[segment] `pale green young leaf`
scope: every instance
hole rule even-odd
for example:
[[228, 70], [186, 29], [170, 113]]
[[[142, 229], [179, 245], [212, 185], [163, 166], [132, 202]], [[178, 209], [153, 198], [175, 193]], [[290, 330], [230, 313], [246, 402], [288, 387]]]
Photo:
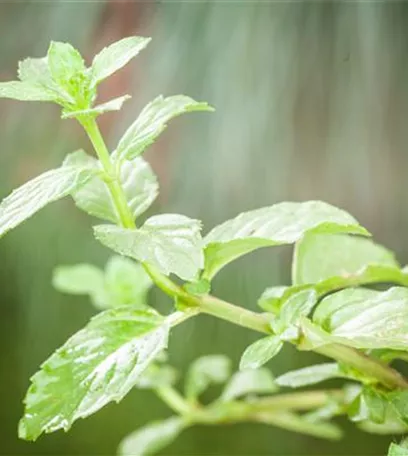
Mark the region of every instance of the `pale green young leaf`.
[[155, 140], [166, 127], [168, 121], [175, 117], [184, 113], [196, 111], [212, 111], [213, 109], [207, 103], [201, 102], [197, 102], [189, 97], [182, 95], [177, 95], [164, 98], [160, 96], [148, 104], [142, 111], [137, 119], [127, 130], [119, 142], [114, 155], [120, 160], [125, 159], [130, 160], [142, 154], [147, 147], [155, 141]]
[[343, 377], [338, 367], [337, 363], [324, 363], [304, 368], [290, 371], [276, 378], [275, 382], [280, 386], [295, 388], [312, 385], [333, 378]]
[[79, 52], [69, 43], [58, 42], [52, 41], [49, 47], [47, 55], [47, 59], [50, 72], [53, 79], [58, 85], [72, 94], [72, 83], [76, 77], [77, 78], [85, 74], [86, 69], [84, 61]]
[[358, 274], [361, 270], [369, 265], [379, 265], [400, 268], [392, 252], [368, 239], [354, 236], [330, 234], [320, 234], [308, 233], [296, 244], [292, 272], [292, 281], [294, 285], [318, 283], [336, 276], [348, 278], [348, 276]]
[[56, 101], [58, 98], [57, 94], [53, 91], [35, 82], [23, 81], [11, 81], [9, 82], [0, 82], [0, 98], [7, 98], [22, 101]]
[[279, 334], [282, 338], [284, 332], [288, 332], [288, 335], [293, 333], [293, 337], [297, 338], [297, 331], [293, 331], [293, 327], [298, 327], [299, 322], [302, 317], [307, 317], [317, 303], [317, 292], [313, 289], [305, 289], [307, 290], [302, 290], [292, 295], [285, 301], [283, 303], [280, 310], [278, 318], [272, 320], [271, 325], [275, 333]]
[[169, 445], [188, 425], [180, 417], [172, 417], [165, 420], [153, 422], [143, 427], [128, 435], [120, 444], [118, 452], [120, 456], [139, 456], [152, 455]]
[[27, 58], [19, 62], [18, 69], [18, 76], [21, 81], [36, 83], [38, 83], [44, 86], [50, 86], [56, 87], [53, 81], [49, 70], [47, 56], [42, 58]]
[[323, 299], [317, 308], [314, 318], [314, 321], [323, 326], [330, 334], [333, 339], [341, 343], [357, 348], [364, 349], [387, 348], [398, 350], [408, 350], [408, 288], [394, 287], [384, 292], [380, 292], [364, 289], [347, 289], [333, 294]]
[[14, 228], [48, 204], [69, 195], [82, 186], [93, 176], [94, 170], [88, 168], [71, 166], [63, 166], [63, 167], [51, 170], [44, 173], [23, 185], [15, 190], [0, 203], [0, 237], [10, 230]]
[[106, 298], [104, 274], [99, 268], [89, 264], [78, 264], [73, 266], [63, 265], [56, 268], [53, 274], [53, 285], [58, 291], [69, 294], [80, 295], [89, 295], [97, 308], [106, 308], [105, 304]]
[[383, 423], [376, 423], [372, 421], [368, 420], [357, 422], [358, 427], [365, 432], [373, 434], [387, 435], [391, 435], [404, 434], [408, 432], [408, 425], [404, 424], [398, 417], [396, 413], [392, 407], [388, 406], [386, 410], [385, 419]]
[[211, 384], [218, 384], [226, 382], [231, 374], [231, 362], [225, 355], [208, 355], [196, 359], [190, 366], [186, 375], [185, 388], [184, 388], [186, 397], [190, 400], [194, 400], [200, 396]]
[[351, 215], [344, 211], [321, 201], [310, 201], [302, 203], [286, 202], [240, 214], [235, 218], [227, 221], [213, 229], [205, 238], [205, 277], [210, 279], [224, 266], [235, 259], [258, 248], [298, 242], [307, 232], [330, 233], [349, 233], [365, 235], [370, 235]]
[[399, 417], [404, 423], [408, 425], [408, 391], [396, 391], [391, 393], [390, 393], [388, 397], [391, 401], [393, 407]]
[[246, 348], [241, 358], [240, 363], [240, 370], [253, 369], [258, 369], [279, 353], [283, 345], [283, 344], [279, 337], [274, 335], [268, 336], [258, 340]]
[[41, 370], [32, 377], [32, 382], [25, 399], [25, 412], [19, 426], [19, 437], [28, 440], [34, 440], [44, 432], [48, 433], [61, 429], [68, 430], [75, 420], [91, 415], [111, 401], [120, 401], [137, 382], [139, 376], [155, 358], [167, 345], [169, 326], [167, 320], [152, 310], [146, 311], [135, 310], [129, 307], [107, 310], [94, 317], [86, 327], [74, 335], [41, 366]]
[[102, 225], [94, 227], [94, 232], [97, 239], [103, 244], [122, 255], [128, 256], [142, 262], [146, 262], [156, 267], [163, 273], [167, 275], [174, 273], [183, 279], [191, 281], [195, 279], [199, 271], [203, 266], [203, 258], [200, 233], [201, 226], [200, 222], [181, 215], [171, 214], [165, 214], [150, 217], [140, 229], [126, 229], [111, 225]]
[[151, 279], [142, 266], [127, 258], [119, 256], [112, 256], [109, 260], [106, 266], [105, 273], [105, 288], [107, 295], [108, 306], [111, 307], [125, 305], [141, 308], [146, 307], [147, 293], [153, 284]]
[[94, 57], [91, 69], [91, 86], [94, 87], [103, 80], [124, 66], [142, 50], [147, 46], [151, 39], [149, 38], [133, 36], [125, 38], [106, 47]]
[[84, 264], [69, 266], [58, 266], [54, 272], [53, 281], [54, 287], [62, 292], [70, 294], [89, 295], [94, 306], [98, 309], [104, 309], [129, 305], [135, 308], [143, 309], [147, 307], [146, 300], [146, 296], [148, 291], [152, 285], [152, 281], [144, 270], [142, 266], [127, 258], [119, 256], [115, 256], [110, 258], [106, 266], [105, 272], [95, 266]]
[[[72, 195], [78, 207], [93, 216], [119, 224], [120, 220], [107, 187], [100, 175], [101, 167], [98, 161], [93, 157], [81, 150], [68, 155], [64, 163], [66, 165], [87, 166], [92, 167], [98, 172], [93, 179], [88, 182]], [[158, 185], [157, 178], [150, 166], [142, 157], [138, 157], [130, 161], [125, 161], [122, 165], [120, 171], [119, 180], [123, 188], [130, 210], [135, 218], [147, 210], [156, 198], [158, 194]]]
[[342, 431], [338, 426], [332, 423], [322, 422], [312, 422], [294, 413], [281, 411], [278, 413], [266, 413], [264, 412], [257, 415], [256, 421], [272, 425], [295, 432], [320, 438], [332, 440], [339, 440], [342, 436]]
[[234, 374], [226, 386], [220, 398], [223, 401], [228, 401], [243, 396], [255, 394], [257, 395], [264, 394], [268, 394], [276, 392], [278, 388], [270, 371], [264, 367], [259, 369], [239, 371]]
[[175, 368], [167, 365], [151, 364], [143, 373], [140, 377], [136, 385], [137, 388], [142, 389], [156, 389], [165, 386], [173, 385], [177, 380], [178, 374]]
[[70, 111], [64, 112], [61, 116], [62, 119], [66, 119], [75, 118], [83, 116], [89, 116], [96, 117], [107, 112], [113, 111], [117, 111], [121, 109], [124, 102], [132, 97], [129, 95], [123, 95], [125, 96], [118, 97], [100, 105], [95, 106], [95, 107], [77, 111]]
[[381, 424], [385, 422], [387, 403], [383, 396], [376, 391], [370, 388], [364, 388], [361, 393], [351, 403], [348, 408], [348, 414], [351, 420], [355, 422], [366, 421], [370, 421], [377, 424]]
[[391, 443], [387, 456], [408, 456], [408, 449], [394, 443]]

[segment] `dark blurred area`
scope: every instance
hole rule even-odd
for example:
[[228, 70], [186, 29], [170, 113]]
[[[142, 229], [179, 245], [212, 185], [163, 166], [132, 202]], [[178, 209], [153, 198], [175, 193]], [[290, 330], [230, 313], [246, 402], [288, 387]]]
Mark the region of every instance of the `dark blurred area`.
[[[0, 2], [0, 80], [15, 79], [18, 59], [45, 56], [50, 40], [69, 41], [89, 59], [105, 45], [128, 35], [153, 36], [153, 42], [133, 63], [102, 85], [100, 96], [103, 101], [129, 92], [133, 97], [119, 114], [105, 114], [99, 122], [112, 147], [145, 103], [157, 95], [186, 94], [214, 105], [217, 112], [177, 118], [146, 155], [159, 177], [162, 191], [151, 212], [176, 212], [204, 220], [205, 230], [242, 211], [288, 200], [321, 199], [348, 210], [373, 233], [377, 241], [395, 250], [402, 264], [408, 263], [408, 244], [405, 239], [408, 228], [408, 152], [408, 2], [345, 2], [133, 1], [108, 1], [90, 2]], [[22, 400], [32, 375], [43, 360], [71, 334], [82, 327], [94, 312], [87, 300], [61, 295], [50, 287], [54, 266], [90, 261], [102, 266], [110, 253], [92, 239], [92, 221], [68, 199], [50, 206], [0, 241], [0, 351], [0, 455], [113, 455], [122, 437], [148, 421], [171, 414], [150, 392], [133, 391], [120, 405], [109, 405], [92, 417], [76, 423], [68, 434], [57, 432], [31, 444], [17, 440], [17, 422], [23, 411]], [[91, 150], [86, 138], [74, 121], [60, 121], [58, 108], [39, 103], [24, 103], [0, 100], [0, 196], [6, 195], [13, 188], [45, 170], [59, 165], [65, 154], [81, 147]], [[342, 443], [325, 442], [257, 424], [187, 430], [163, 455], [384, 455], [390, 438], [366, 435], [343, 422], [347, 433]], [[214, 293], [253, 310], [257, 299], [266, 286], [289, 283], [290, 248], [276, 248], [254, 253], [223, 270], [214, 282]], [[226, 352], [236, 365], [244, 348], [258, 337], [255, 333], [204, 316], [178, 327], [170, 339], [170, 362], [182, 371], [198, 355]], [[269, 364], [276, 375], [319, 358], [287, 349]], [[154, 291], [150, 302], [160, 309], [171, 309], [167, 298]]]

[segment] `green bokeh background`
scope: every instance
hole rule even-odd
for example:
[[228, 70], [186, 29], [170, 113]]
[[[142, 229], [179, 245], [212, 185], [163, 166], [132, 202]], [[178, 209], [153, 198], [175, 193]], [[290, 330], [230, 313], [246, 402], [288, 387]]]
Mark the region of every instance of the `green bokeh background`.
[[[150, 212], [179, 212], [203, 220], [206, 230], [241, 211], [288, 200], [322, 199], [350, 211], [372, 232], [377, 240], [394, 249], [403, 265], [408, 261], [407, 150], [408, 138], [408, 5], [404, 2], [283, 2], [201, 1], [123, 2], [114, 0], [93, 2], [0, 2], [0, 79], [14, 79], [17, 61], [27, 56], [44, 56], [50, 40], [71, 41], [88, 59], [105, 45], [124, 36], [138, 34], [154, 37], [152, 44], [133, 64], [102, 86], [101, 99], [129, 93], [134, 97], [119, 114], [105, 114], [100, 123], [111, 147], [146, 102], [158, 94], [184, 93], [216, 106], [216, 114], [199, 114], [178, 118], [146, 155], [159, 177], [162, 193]], [[113, 455], [122, 436], [148, 421], [171, 414], [151, 393], [134, 391], [120, 405], [110, 405], [85, 421], [77, 422], [68, 434], [61, 432], [40, 438], [34, 445], [16, 440], [16, 429], [28, 380], [44, 359], [72, 333], [82, 327], [94, 311], [86, 300], [60, 295], [49, 285], [54, 266], [89, 261], [102, 266], [110, 254], [92, 239], [91, 220], [66, 199], [46, 209], [0, 241], [0, 399], [0, 455]], [[6, 195], [13, 187], [62, 161], [64, 154], [82, 146], [90, 149], [86, 138], [74, 121], [60, 121], [56, 107], [38, 103], [27, 104], [0, 100], [0, 195]], [[330, 443], [264, 426], [247, 425], [190, 429], [161, 454], [168, 455], [384, 455], [390, 439], [362, 434], [346, 423], [347, 437], [340, 443]], [[290, 248], [274, 248], [251, 254], [222, 271], [213, 284], [215, 294], [254, 310], [257, 298], [266, 286], [289, 283]], [[170, 341], [170, 361], [182, 371], [197, 354], [228, 353], [236, 364], [244, 348], [258, 336], [254, 333], [204, 316], [175, 329]], [[269, 364], [275, 375], [320, 358], [287, 349]], [[168, 299], [154, 291], [150, 302], [161, 309], [170, 308]]]

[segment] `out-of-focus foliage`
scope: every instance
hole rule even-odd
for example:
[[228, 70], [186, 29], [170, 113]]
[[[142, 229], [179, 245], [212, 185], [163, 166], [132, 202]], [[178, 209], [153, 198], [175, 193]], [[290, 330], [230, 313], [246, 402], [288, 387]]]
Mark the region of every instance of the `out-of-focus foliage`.
[[[147, 155], [161, 182], [162, 194], [157, 204], [167, 212], [180, 212], [203, 220], [208, 227], [243, 211], [285, 200], [323, 199], [348, 210], [373, 230], [378, 241], [396, 250], [404, 265], [407, 261], [408, 210], [406, 205], [408, 157], [407, 101], [408, 5], [402, 3], [280, 2], [204, 2], [106, 2], [0, 3], [0, 80], [14, 79], [15, 61], [26, 55], [44, 56], [49, 40], [71, 41], [76, 47], [89, 50], [89, 56], [112, 40], [131, 35], [150, 35], [155, 39], [131, 71], [115, 77], [115, 82], [105, 87], [105, 100], [121, 95], [126, 84], [135, 95], [125, 108], [125, 115], [105, 114], [101, 127], [111, 135], [111, 147], [147, 101], [162, 92], [165, 96], [182, 92], [210, 102], [218, 111], [197, 124], [193, 119], [184, 121], [184, 128], [165, 134]], [[143, 391], [119, 406], [111, 406], [87, 422], [76, 424], [70, 435], [52, 435], [34, 447], [16, 440], [16, 428], [28, 376], [34, 372], [39, 362], [86, 321], [92, 312], [85, 299], [82, 306], [70, 297], [62, 297], [50, 288], [52, 270], [57, 263], [103, 262], [103, 251], [92, 239], [88, 220], [67, 203], [48, 209], [0, 243], [2, 266], [0, 271], [2, 318], [0, 323], [2, 407], [1, 450], [6, 454], [113, 454], [120, 438], [146, 421], [166, 414], [164, 407]], [[55, 108], [45, 105], [29, 106], [0, 101], [0, 196], [23, 182], [60, 162], [63, 154], [75, 148], [80, 140], [87, 149], [87, 142], [73, 122], [54, 124]], [[317, 455], [322, 454], [386, 454], [387, 441], [353, 432], [341, 447], [307, 438], [247, 425], [230, 429], [197, 429], [186, 432], [182, 441], [168, 448], [173, 454], [222, 453]], [[218, 275], [215, 292], [250, 309], [265, 286], [290, 281], [279, 268], [289, 260], [284, 249], [281, 254], [266, 252], [252, 254]], [[256, 336], [223, 323], [201, 317], [194, 323], [185, 325], [175, 333], [170, 354], [173, 363], [183, 368], [199, 353], [212, 353], [214, 345], [237, 361], [243, 350]], [[296, 354], [286, 349], [273, 362], [275, 374], [298, 367]], [[158, 308], [163, 304], [153, 295]]]

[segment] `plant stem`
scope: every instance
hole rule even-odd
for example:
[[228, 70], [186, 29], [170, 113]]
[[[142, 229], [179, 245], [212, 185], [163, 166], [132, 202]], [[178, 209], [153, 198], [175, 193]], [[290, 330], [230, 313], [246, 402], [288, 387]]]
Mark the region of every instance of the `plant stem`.
[[191, 406], [187, 402], [175, 389], [170, 386], [163, 386], [156, 389], [155, 392], [171, 409], [179, 414], [184, 415], [191, 413]]
[[[268, 334], [273, 333], [268, 320], [265, 315], [253, 312], [209, 295], [192, 295], [188, 293], [166, 276], [149, 264], [143, 263], [145, 269], [157, 286], [170, 296], [179, 298], [183, 302], [198, 311], [189, 313], [188, 317], [200, 311], [256, 331]], [[408, 382], [402, 375], [386, 364], [370, 357], [356, 349], [339, 344], [330, 344], [317, 347], [314, 351], [338, 361], [343, 362], [358, 370], [376, 378], [378, 382], [391, 389], [397, 388], [408, 389]], [[121, 224], [125, 228], [131, 229], [136, 227], [134, 219], [127, 202], [126, 196], [117, 175], [107, 148], [94, 117], [80, 118], [79, 120], [87, 133], [94, 147], [96, 153], [108, 178], [106, 184], [109, 190]], [[171, 325], [179, 324], [185, 318], [178, 318]]]
[[93, 117], [91, 117], [80, 120], [80, 122], [90, 139], [97, 155], [103, 167], [103, 169], [108, 178], [106, 183], [109, 190], [119, 219], [121, 224], [124, 228], [135, 228], [135, 223], [134, 218], [129, 208], [125, 194], [116, 174], [116, 171], [113, 165], [107, 148], [96, 121]]

